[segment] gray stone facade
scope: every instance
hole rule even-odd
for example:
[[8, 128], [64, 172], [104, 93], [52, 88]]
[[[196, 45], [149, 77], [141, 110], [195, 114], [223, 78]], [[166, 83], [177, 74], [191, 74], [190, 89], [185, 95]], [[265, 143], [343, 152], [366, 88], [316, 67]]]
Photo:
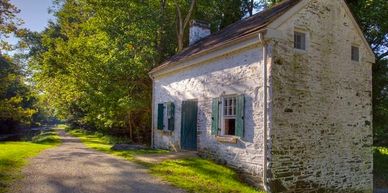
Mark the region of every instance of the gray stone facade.
[[[181, 107], [182, 101], [194, 99], [198, 101], [197, 139], [198, 151], [202, 156], [211, 158], [240, 171], [248, 182], [258, 187], [263, 187], [265, 182], [271, 192], [297, 193], [302, 192], [360, 192], [371, 193], [373, 186], [372, 167], [373, 163], [372, 150], [372, 65], [374, 57], [364, 39], [344, 2], [340, 0], [302, 0], [299, 4], [269, 25], [264, 33], [264, 39], [259, 39], [258, 34], [223, 47], [189, 59], [174, 66], [153, 74], [153, 145], [157, 148], [180, 150], [181, 120]], [[231, 94], [245, 94], [245, 122], [244, 137], [238, 139], [237, 144], [220, 142], [211, 132], [212, 98]], [[156, 130], [157, 104], [168, 102], [175, 102], [175, 131]], [[268, 53], [268, 101], [263, 100], [263, 41], [266, 42]], [[294, 49], [294, 31], [306, 33], [306, 51]], [[264, 156], [264, 138], [263, 111], [265, 102], [268, 106], [267, 156]], [[351, 46], [357, 46], [360, 50], [360, 61], [351, 61]], [[268, 163], [264, 168], [264, 157]]]
[[[354, 24], [340, 1], [312, 0], [303, 9], [276, 29], [282, 32], [282, 36], [272, 41], [273, 48], [272, 81], [272, 124], [271, 135], [272, 149], [270, 159], [270, 181], [275, 192], [372, 192], [372, 135], [372, 69], [371, 56], [356, 29]], [[305, 52], [293, 49], [293, 33], [296, 28], [308, 33], [308, 47]], [[351, 60], [351, 45], [356, 45], [360, 46], [361, 59], [359, 63]]]

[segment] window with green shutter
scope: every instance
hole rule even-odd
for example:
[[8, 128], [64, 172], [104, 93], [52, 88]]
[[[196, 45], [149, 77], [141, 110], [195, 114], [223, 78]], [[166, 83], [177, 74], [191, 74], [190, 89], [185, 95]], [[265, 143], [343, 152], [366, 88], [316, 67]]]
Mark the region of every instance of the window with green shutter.
[[157, 108], [158, 113], [157, 118], [157, 129], [162, 130], [164, 129], [164, 105], [163, 103], [159, 103], [158, 106], [158, 110]]
[[223, 96], [220, 100], [219, 98], [213, 99], [212, 104], [212, 135], [216, 135], [235, 136], [244, 137], [244, 119], [245, 103], [245, 99], [244, 95], [230, 95], [228, 96]]
[[235, 130], [235, 135], [241, 137], [245, 136], [244, 135], [244, 121], [245, 103], [245, 99], [244, 95], [240, 95], [236, 97], [236, 113]]
[[168, 104], [167, 102], [167, 118], [168, 130], [173, 131], [174, 129], [174, 123], [175, 119], [174, 121], [175, 110], [175, 106], [173, 102], [169, 102]]
[[216, 135], [218, 134], [219, 126], [219, 98], [215, 98], [213, 99], [212, 100], [212, 116], [211, 120], [212, 125], [211, 132], [212, 135]]

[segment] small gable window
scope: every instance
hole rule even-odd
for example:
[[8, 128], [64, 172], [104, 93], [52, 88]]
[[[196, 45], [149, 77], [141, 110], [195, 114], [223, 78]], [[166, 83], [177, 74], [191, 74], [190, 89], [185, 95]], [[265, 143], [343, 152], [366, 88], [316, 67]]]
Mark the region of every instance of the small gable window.
[[295, 31], [294, 34], [294, 48], [297, 49], [302, 50], [306, 50], [306, 33], [300, 32]]
[[355, 46], [351, 46], [351, 57], [352, 61], [354, 61], [359, 62], [360, 58], [359, 47]]

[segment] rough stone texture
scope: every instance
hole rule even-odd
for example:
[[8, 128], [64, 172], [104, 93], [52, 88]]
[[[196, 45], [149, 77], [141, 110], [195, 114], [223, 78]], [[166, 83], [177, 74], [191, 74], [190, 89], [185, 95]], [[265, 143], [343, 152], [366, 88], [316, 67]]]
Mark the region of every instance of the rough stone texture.
[[[262, 110], [263, 106], [262, 93], [262, 83], [261, 72], [262, 48], [256, 47], [250, 47], [235, 53], [225, 55], [221, 57], [182, 71], [176, 72], [163, 77], [159, 77], [154, 80], [154, 116], [153, 124], [156, 129], [157, 104], [172, 101], [175, 103], [175, 131], [171, 132], [162, 131], [154, 129], [154, 145], [158, 148], [167, 148], [176, 150], [180, 150], [181, 114], [181, 107], [182, 101], [194, 99], [198, 100], [198, 124], [197, 128], [198, 138], [198, 151], [201, 156], [209, 157], [234, 168], [241, 172], [250, 183], [256, 186], [260, 186], [262, 173], [263, 153]], [[245, 136], [235, 144], [221, 143], [216, 141], [215, 136], [211, 134], [211, 110], [212, 98], [218, 97], [224, 94], [241, 94], [245, 94], [246, 99], [245, 108]]]
[[[372, 115], [371, 92], [372, 86], [371, 63], [366, 59], [374, 56], [368, 56], [367, 48], [356, 31], [355, 27], [339, 1], [311, 0], [308, 5], [280, 26], [277, 30], [282, 31], [283, 37], [273, 41], [272, 88], [272, 128], [271, 132], [272, 152], [270, 158], [270, 183], [274, 192], [372, 192], [372, 155], [371, 151], [372, 139]], [[308, 48], [306, 52], [297, 51], [293, 49], [293, 35], [294, 27], [308, 32]], [[360, 45], [361, 62], [351, 62], [351, 44]]]

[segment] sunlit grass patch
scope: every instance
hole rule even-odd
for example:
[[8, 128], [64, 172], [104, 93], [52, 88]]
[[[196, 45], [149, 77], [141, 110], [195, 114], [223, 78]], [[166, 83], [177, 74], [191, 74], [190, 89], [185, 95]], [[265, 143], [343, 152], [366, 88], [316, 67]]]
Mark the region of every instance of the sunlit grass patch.
[[35, 142], [1, 142], [0, 145], [0, 193], [6, 192], [13, 181], [21, 177], [21, 168], [27, 163], [27, 159], [35, 156], [44, 150], [55, 146], [60, 143], [59, 137], [53, 132], [48, 132], [41, 135], [34, 137]]
[[192, 159], [174, 160], [165, 161], [161, 163], [149, 166], [152, 174], [160, 177], [176, 186], [189, 191], [189, 192], [204, 193], [258, 193], [259, 191], [241, 182], [238, 178], [236, 173], [231, 169], [208, 160], [206, 160], [199, 158], [190, 158]]
[[78, 130], [68, 130], [69, 133], [74, 136], [80, 138], [81, 141], [88, 147], [92, 149], [119, 156], [124, 158], [128, 160], [134, 160], [134, 156], [136, 155], [147, 154], [166, 153], [169, 152], [165, 150], [153, 149], [128, 150], [123, 151], [113, 150], [111, 148], [117, 140], [115, 140], [108, 136], [105, 136], [99, 133], [85, 132], [87, 131], [80, 130], [76, 129]]
[[40, 134], [32, 138], [32, 142], [34, 143], [43, 144], [49, 144], [53, 145], [58, 144], [60, 143], [60, 139], [56, 132], [54, 131], [45, 131]]

